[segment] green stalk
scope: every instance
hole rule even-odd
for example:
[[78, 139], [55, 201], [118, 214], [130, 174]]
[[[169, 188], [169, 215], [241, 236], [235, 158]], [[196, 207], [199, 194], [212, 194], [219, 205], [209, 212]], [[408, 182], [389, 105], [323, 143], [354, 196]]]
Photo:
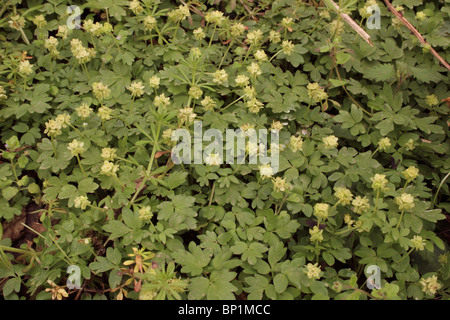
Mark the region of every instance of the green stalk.
[[404, 213], [405, 210], [403, 208], [401, 212], [400, 218], [396, 227], [397, 231], [399, 227], [403, 217]]
[[234, 42], [234, 40], [231, 40], [229, 45], [220, 62], [218, 68], [219, 69], [221, 68], [222, 64], [223, 63], [226, 56], [230, 50], [232, 45]]
[[86, 174], [81, 163], [81, 161], [79, 155], [77, 154], [76, 156], [79, 167], [84, 177], [85, 175], [86, 177]]
[[215, 33], [217, 26], [217, 24], [215, 24], [212, 35], [210, 39], [210, 41], [208, 47], [209, 48], [211, 46]]
[[53, 136], [51, 136], [51, 141], [54, 154], [55, 158], [57, 157], [57, 153], [55, 145]]

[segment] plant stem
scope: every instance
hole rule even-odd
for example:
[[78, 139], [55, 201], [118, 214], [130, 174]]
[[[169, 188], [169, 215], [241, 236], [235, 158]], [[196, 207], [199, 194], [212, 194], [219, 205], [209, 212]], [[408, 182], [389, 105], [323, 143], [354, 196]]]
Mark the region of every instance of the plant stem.
[[219, 64], [218, 69], [220, 69], [225, 58], [227, 54], [231, 48], [231, 47], [234, 42], [234, 40], [231, 40], [229, 45], [222, 58]]
[[236, 103], [244, 97], [244, 95], [240, 97], [229, 104], [221, 109], [221, 111], [223, 111], [232, 105]]
[[55, 145], [53, 136], [51, 136], [51, 141], [54, 154], [55, 158], [57, 157], [57, 153]]
[[81, 161], [79, 156], [78, 154], [76, 155], [77, 161], [78, 163], [81, 171], [84, 177], [85, 175], [86, 177], [86, 174], [81, 163]]
[[209, 48], [211, 46], [215, 33], [217, 26], [217, 24], [215, 24], [212, 35], [210, 39], [210, 41], [208, 47]]
[[403, 217], [404, 213], [404, 211], [406, 210], [402, 209], [400, 217], [397, 225], [396, 227], [397, 231], [399, 227]]
[[213, 182], [213, 184], [211, 192], [209, 201], [208, 206], [211, 206], [215, 190], [215, 182]]

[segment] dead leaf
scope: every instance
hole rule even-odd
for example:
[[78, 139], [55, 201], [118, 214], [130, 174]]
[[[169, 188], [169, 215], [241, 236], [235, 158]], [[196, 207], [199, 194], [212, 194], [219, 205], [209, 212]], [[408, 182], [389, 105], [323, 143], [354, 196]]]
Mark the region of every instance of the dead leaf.
[[12, 240], [13, 241], [20, 239], [21, 235], [22, 232], [25, 227], [21, 224], [26, 222], [26, 216], [27, 212], [24, 208], [19, 216], [14, 217], [12, 221], [8, 222], [6, 222], [6, 221], [2, 223], [3, 230], [3, 234], [2, 239], [6, 239], [7, 238]]

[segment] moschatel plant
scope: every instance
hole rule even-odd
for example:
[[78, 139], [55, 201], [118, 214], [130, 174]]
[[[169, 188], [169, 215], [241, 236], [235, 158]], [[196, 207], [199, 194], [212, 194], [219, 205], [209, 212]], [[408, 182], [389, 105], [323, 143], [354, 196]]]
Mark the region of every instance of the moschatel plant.
[[[4, 299], [448, 299], [450, 282], [448, 247], [448, 198], [449, 146], [448, 70], [436, 60], [431, 48], [446, 61], [450, 60], [448, 31], [449, 1], [396, 0], [392, 5], [428, 42], [424, 46], [381, 1], [224, 1], [92, 0], [70, 7], [73, 2], [0, 0], [0, 117], [1, 121], [0, 196], [0, 286]], [[173, 162], [172, 152], [180, 142], [174, 133], [181, 129], [195, 137], [195, 123], [225, 133], [228, 128], [248, 136], [241, 154], [243, 161], [227, 163], [223, 156], [235, 142], [204, 153], [201, 163]], [[364, 28], [372, 6], [380, 6], [379, 29]], [[276, 135], [278, 142], [250, 140], [249, 133], [265, 129]], [[276, 154], [279, 165], [276, 170], [268, 163], [250, 163], [251, 156]], [[199, 152], [205, 151], [212, 141], [203, 141]], [[77, 274], [67, 274], [68, 267], [79, 269]], [[82, 285], [73, 287], [73, 276]], [[361, 29], [371, 38], [362, 38]]]

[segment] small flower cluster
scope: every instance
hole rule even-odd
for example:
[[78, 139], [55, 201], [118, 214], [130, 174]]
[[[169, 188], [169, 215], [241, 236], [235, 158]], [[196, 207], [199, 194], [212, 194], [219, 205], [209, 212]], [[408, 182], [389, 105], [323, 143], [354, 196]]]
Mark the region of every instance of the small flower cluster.
[[67, 148], [71, 153], [72, 156], [77, 156], [82, 153], [86, 150], [84, 147], [84, 142], [78, 141], [75, 139], [70, 143], [69, 143]]
[[374, 190], [378, 190], [382, 192], [384, 192], [388, 190], [387, 185], [389, 181], [387, 180], [385, 175], [381, 174], [375, 174], [375, 176], [371, 178], [372, 183], [372, 187]]
[[290, 184], [286, 182], [286, 178], [276, 177], [277, 178], [272, 178], [273, 187], [275, 192], [283, 192], [291, 188]]
[[310, 83], [307, 85], [308, 95], [315, 103], [318, 103], [324, 100], [328, 99], [328, 95], [320, 86], [317, 82], [313, 82], [315, 83]]
[[45, 135], [46, 134], [50, 137], [55, 137], [61, 134], [62, 133], [61, 129], [67, 127], [67, 126], [70, 122], [70, 115], [66, 114], [61, 114], [56, 117], [55, 119], [51, 119], [45, 123], [46, 128], [44, 131]]
[[129, 86], [125, 87], [130, 91], [133, 98], [142, 96], [144, 93], [144, 88], [145, 88], [142, 82], [138, 81], [133, 81]]
[[325, 149], [332, 149], [337, 147], [338, 145], [338, 138], [333, 135], [329, 135], [331, 136], [324, 137], [322, 140], [323, 144]]
[[94, 36], [100, 36], [112, 30], [112, 25], [107, 22], [102, 25], [102, 24], [98, 22], [95, 23], [91, 20], [89, 19], [84, 22], [83, 27], [83, 28], [86, 32], [90, 33]]
[[10, 28], [17, 30], [24, 28], [25, 24], [25, 19], [23, 16], [17, 15], [12, 15], [11, 17], [10, 15], [10, 20], [8, 21]]
[[403, 193], [401, 195], [395, 198], [395, 201], [397, 205], [398, 205], [400, 210], [408, 210], [414, 208], [415, 204], [414, 203], [414, 198], [411, 194]]
[[178, 8], [168, 12], [168, 18], [172, 21], [177, 22], [177, 23], [182, 21], [186, 19], [186, 18], [190, 16], [190, 10], [188, 6], [184, 5], [180, 5]]
[[101, 102], [109, 97], [111, 92], [107, 85], [106, 85], [101, 82], [95, 82], [92, 84], [93, 94], [94, 96]]
[[20, 61], [18, 69], [19, 74], [22, 76], [26, 76], [30, 75], [33, 71], [33, 65], [27, 60], [22, 60], [24, 61]]
[[320, 279], [321, 270], [317, 263], [313, 264], [311, 263], [309, 263], [305, 266], [304, 273], [307, 275], [308, 279], [316, 280]]
[[60, 52], [58, 51], [57, 47], [58, 43], [58, 39], [52, 36], [49, 37], [49, 38], [45, 40], [45, 45], [44, 43], [45, 48], [49, 50], [50, 55], [53, 57], [58, 57]]
[[153, 217], [153, 212], [152, 214], [151, 208], [150, 206], [146, 206], [139, 209], [139, 217], [141, 220], [148, 221]]
[[100, 173], [101, 174], [103, 175], [116, 177], [119, 169], [119, 165], [117, 165], [112, 162], [105, 160], [101, 168]]
[[221, 160], [220, 154], [216, 153], [211, 153], [205, 157], [205, 162], [207, 165], [214, 166], [220, 165], [222, 162], [222, 158]]
[[369, 9], [370, 7], [376, 5], [376, 0], [367, 0], [365, 4], [360, 10], [359, 8], [359, 13], [363, 18], [367, 19], [371, 16], [373, 12]]
[[87, 48], [83, 46], [81, 40], [80, 40], [76, 38], [72, 39], [70, 43], [71, 47], [71, 51], [73, 55], [78, 61], [80, 64], [84, 64], [88, 62], [93, 58], [94, 58], [96, 54], [96, 50], [93, 48]]
[[195, 119], [197, 115], [194, 111], [193, 108], [187, 107], [186, 107], [178, 110], [178, 112], [177, 116], [180, 122], [180, 124], [187, 124], [192, 123]]
[[5, 90], [3, 86], [0, 86], [0, 99], [7, 99], [6, 91]]
[[441, 290], [442, 285], [438, 282], [438, 279], [436, 275], [433, 275], [433, 276], [426, 278], [427, 279], [422, 278], [419, 283], [422, 285], [422, 291], [427, 294], [429, 295], [433, 295], [433, 297], [440, 288]]
[[87, 119], [93, 111], [93, 109], [89, 107], [90, 106], [86, 103], [82, 103], [80, 106], [75, 109], [77, 113], [77, 114], [82, 120]]
[[74, 199], [74, 204], [75, 208], [79, 208], [83, 210], [84, 210], [88, 207], [87, 206], [91, 204], [91, 201], [88, 200], [87, 196], [79, 196]]
[[326, 203], [316, 203], [314, 207], [314, 211], [313, 213], [317, 218], [321, 220], [325, 220], [328, 218], [329, 210], [329, 205]]
[[353, 195], [349, 189], [342, 187], [336, 187], [334, 188], [335, 192], [334, 194], [337, 199], [338, 199], [338, 203], [342, 205], [346, 205], [350, 204], [353, 198]]

